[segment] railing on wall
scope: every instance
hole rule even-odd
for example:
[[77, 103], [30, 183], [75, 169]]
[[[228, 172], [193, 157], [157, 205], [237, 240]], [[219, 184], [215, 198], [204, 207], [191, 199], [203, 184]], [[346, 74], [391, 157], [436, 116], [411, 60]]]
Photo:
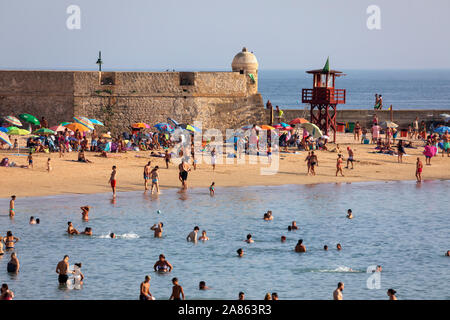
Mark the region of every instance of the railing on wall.
[[346, 93], [346, 89], [322, 88], [315, 88], [311, 89], [302, 89], [302, 103], [323, 104], [345, 104]]

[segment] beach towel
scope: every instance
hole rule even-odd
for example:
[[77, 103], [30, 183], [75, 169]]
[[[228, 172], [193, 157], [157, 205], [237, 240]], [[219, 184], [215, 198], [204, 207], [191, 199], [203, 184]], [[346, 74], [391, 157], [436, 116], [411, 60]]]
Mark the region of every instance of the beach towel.
[[427, 145], [424, 150], [423, 153], [426, 157], [430, 157], [430, 158], [434, 156], [436, 154], [437, 150], [438, 149], [434, 146]]

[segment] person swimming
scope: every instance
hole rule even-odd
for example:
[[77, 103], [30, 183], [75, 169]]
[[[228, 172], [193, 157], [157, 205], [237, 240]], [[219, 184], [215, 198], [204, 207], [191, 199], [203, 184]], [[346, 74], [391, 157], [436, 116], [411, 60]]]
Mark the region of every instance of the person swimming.
[[80, 232], [76, 230], [73, 226], [72, 222], [69, 221], [68, 224], [67, 233], [70, 235], [78, 235], [79, 233]]
[[238, 257], [243, 257], [244, 253], [243, 249], [241, 248], [240, 247], [237, 251]]
[[92, 234], [92, 228], [90, 227], [86, 227], [84, 231], [79, 234], [89, 235], [87, 236], [92, 236], [93, 232]]
[[324, 245], [324, 250], [327, 251], [328, 251], [328, 246], [326, 245]]
[[155, 224], [150, 228], [153, 232], [154, 230], [154, 237], [156, 238], [160, 238], [162, 237], [163, 229], [163, 223], [161, 222], [157, 223], [159, 224]]
[[296, 221], [292, 221], [292, 225], [290, 226], [291, 228], [291, 230], [298, 230], [299, 229], [297, 225], [296, 226]]
[[340, 251], [342, 248], [341, 244], [339, 243], [338, 242], [337, 246], [336, 246], [338, 251]]
[[208, 290], [211, 288], [207, 286], [206, 287], [206, 282], [204, 281], [200, 281], [199, 284], [199, 290]]
[[205, 230], [203, 230], [202, 233], [201, 237], [198, 238], [198, 240], [205, 241], [209, 240], [209, 236], [208, 238]]
[[173, 267], [165, 258], [164, 254], [160, 254], [159, 256], [159, 260], [154, 264], [154, 271], [165, 273], [166, 272], [171, 272], [173, 268]]
[[397, 292], [393, 289], [391, 288], [387, 290], [387, 295], [389, 296], [389, 300], [397, 300], [396, 293]]
[[115, 233], [110, 233], [109, 237], [110, 235], [110, 238], [115, 239], [116, 237]]
[[270, 211], [267, 211], [267, 213], [265, 213], [263, 218], [265, 221], [269, 221], [273, 220], [272, 211], [268, 210]]
[[89, 214], [90, 206], [84, 206], [79, 208], [82, 210], [82, 220], [84, 221], [88, 221], [89, 219]]
[[352, 219], [353, 217], [352, 210], [350, 209], [348, 209], [347, 216], [348, 219]]
[[36, 221], [34, 217], [35, 216], [31, 216], [30, 219], [29, 224], [33, 224], [32, 225], [36, 224]]
[[248, 243], [252, 243], [255, 241], [252, 239], [252, 235], [250, 234], [248, 234], [246, 238], [246, 240], [243, 240]]
[[286, 242], [286, 236], [281, 236], [281, 241], [282, 243]]
[[295, 252], [299, 252], [303, 253], [306, 252], [306, 248], [303, 244], [303, 239], [299, 239], [297, 244], [295, 248]]

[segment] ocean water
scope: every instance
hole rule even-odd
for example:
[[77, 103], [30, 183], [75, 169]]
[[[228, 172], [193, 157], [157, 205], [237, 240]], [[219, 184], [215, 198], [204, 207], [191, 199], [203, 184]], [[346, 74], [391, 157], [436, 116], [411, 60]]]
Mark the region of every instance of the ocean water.
[[[336, 88], [346, 89], [346, 104], [337, 106], [341, 109], [373, 109], [375, 98], [375, 93], [382, 94], [384, 107], [388, 108], [392, 104], [394, 109], [450, 109], [450, 70], [341, 70], [347, 75], [336, 79]], [[301, 103], [301, 94], [302, 88], [312, 88], [312, 75], [306, 74], [304, 70], [277, 71], [273, 70], [260, 70], [258, 74], [258, 84], [265, 103], [270, 99], [274, 107], [278, 105], [285, 109], [304, 109], [305, 105]]]
[[[217, 188], [216, 197], [210, 197], [207, 189], [190, 189], [187, 194], [179, 194], [176, 189], [166, 190], [158, 197], [138, 192], [119, 193], [114, 204], [110, 194], [72, 195], [20, 198], [16, 202], [16, 216], [14, 220], [7, 218], [8, 199], [0, 199], [0, 233], [3, 237], [8, 229], [21, 239], [15, 246], [21, 265], [19, 275], [10, 275], [6, 271], [9, 254], [0, 259], [0, 283], [7, 283], [16, 295], [16, 299], [138, 299], [139, 286], [145, 275], [151, 275], [151, 291], [157, 299], [168, 299], [171, 291], [171, 278], [176, 276], [184, 288], [187, 299], [237, 299], [238, 291], [244, 291], [248, 299], [262, 299], [266, 292], [277, 292], [281, 299], [330, 299], [338, 281], [345, 282], [344, 299], [387, 299], [386, 290], [391, 287], [398, 291], [398, 299], [450, 299], [450, 258], [443, 256], [450, 246], [448, 199], [450, 181], [426, 181], [421, 184], [410, 182], [380, 182], [341, 184], [293, 185], [269, 187]], [[57, 282], [56, 265], [66, 253], [70, 256], [70, 264], [82, 261], [85, 284], [81, 290], [60, 289]], [[383, 265], [380, 281], [380, 289], [368, 289], [367, 280], [372, 273], [366, 273], [368, 266]], [[186, 236], [196, 225], [207, 231], [210, 241], [196, 244], [186, 242]], [[171, 274], [158, 274], [152, 271], [160, 253], [164, 253], [167, 259], [175, 267]], [[93, 228], [94, 236], [68, 236], [65, 232], [69, 220], [80, 231], [89, 226]], [[149, 227], [159, 221], [164, 223], [163, 239], [155, 239]], [[91, 204], [90, 222], [82, 222], [79, 206]], [[295, 253], [293, 249], [300, 238], [304, 239], [308, 253]], [[269, 222], [262, 220], [263, 212], [273, 210], [274, 220]], [[213, 289], [199, 292], [198, 284], [202, 279]], [[295, 219], [300, 230], [288, 232], [286, 227]], [[40, 225], [28, 225], [29, 219], [32, 215], [41, 219]], [[349, 207], [356, 217], [352, 221], [344, 218]], [[243, 242], [249, 232], [256, 242], [250, 245]], [[243, 247], [245, 254], [243, 258], [238, 258], [235, 251]], [[120, 237], [112, 240], [106, 236], [112, 231]], [[343, 251], [336, 251], [336, 243], [341, 243]], [[282, 235], [287, 237], [286, 243], [279, 242]], [[326, 243], [330, 251], [322, 250]]]

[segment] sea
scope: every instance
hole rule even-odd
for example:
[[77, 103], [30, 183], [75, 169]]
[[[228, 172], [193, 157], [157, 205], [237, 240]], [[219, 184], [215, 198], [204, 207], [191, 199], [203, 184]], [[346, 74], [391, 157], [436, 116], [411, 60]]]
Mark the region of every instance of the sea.
[[[21, 198], [16, 199], [16, 217], [12, 220], [7, 216], [8, 199], [0, 199], [0, 235], [4, 236], [9, 229], [19, 238], [15, 249], [21, 265], [19, 274], [8, 274], [6, 269], [10, 251], [0, 258], [0, 283], [7, 283], [18, 300], [33, 299], [127, 299], [136, 300], [139, 296], [139, 286], [147, 274], [151, 276], [151, 293], [159, 300], [167, 300], [171, 293], [171, 279], [176, 276], [184, 289], [187, 299], [237, 299], [240, 291], [244, 292], [247, 299], [263, 299], [266, 292], [277, 292], [280, 299], [331, 299], [338, 282], [345, 282], [344, 299], [387, 299], [386, 289], [395, 288], [399, 299], [450, 299], [450, 258], [445, 256], [450, 244], [448, 200], [450, 181], [424, 181], [421, 185], [411, 181], [376, 182], [216, 188], [216, 195], [211, 198], [207, 188], [195, 188], [181, 194], [178, 189], [166, 189], [158, 196], [137, 192], [118, 193], [116, 201], [108, 193], [83, 195], [79, 194]], [[85, 281], [81, 288], [59, 287], [55, 270], [57, 264], [67, 253], [70, 265], [81, 262]], [[169, 274], [157, 274], [152, 267], [162, 252], [175, 269]], [[196, 226], [205, 231], [211, 240], [195, 244], [186, 241], [186, 236]], [[66, 232], [68, 220], [80, 231], [90, 226], [94, 236], [68, 236]], [[163, 238], [154, 238], [150, 226], [161, 221], [164, 225]], [[91, 205], [90, 221], [82, 222], [80, 206]], [[295, 253], [294, 248], [299, 239], [303, 239], [307, 253]], [[274, 221], [263, 221], [263, 213], [272, 209]], [[29, 225], [30, 215], [40, 219], [40, 225]], [[199, 291], [199, 281], [205, 281], [210, 290]], [[287, 231], [291, 222], [296, 220], [299, 230]], [[347, 209], [353, 209], [354, 220], [346, 219]], [[255, 242], [251, 244], [243, 242], [250, 233]], [[245, 255], [240, 259], [235, 251], [241, 247]], [[380, 273], [371, 272], [378, 265], [383, 266]], [[118, 236], [115, 240], [107, 236], [112, 232]], [[336, 249], [338, 242], [343, 246], [341, 252]], [[283, 244], [280, 239], [283, 235], [288, 239]], [[328, 252], [322, 248], [328, 244]]]
[[[386, 109], [392, 104], [394, 110], [435, 109], [445, 109], [450, 110], [450, 70], [342, 70], [346, 76], [336, 78], [336, 88], [346, 89], [346, 104], [338, 105], [339, 109], [373, 109], [375, 102], [375, 94], [381, 94], [383, 98], [383, 103]], [[312, 88], [313, 82], [311, 74], [307, 74], [304, 70], [259, 70], [258, 75], [258, 90], [262, 94], [265, 104], [269, 98], [275, 108], [277, 104], [282, 109], [303, 109], [308, 106], [301, 103], [301, 96], [302, 88]]]

